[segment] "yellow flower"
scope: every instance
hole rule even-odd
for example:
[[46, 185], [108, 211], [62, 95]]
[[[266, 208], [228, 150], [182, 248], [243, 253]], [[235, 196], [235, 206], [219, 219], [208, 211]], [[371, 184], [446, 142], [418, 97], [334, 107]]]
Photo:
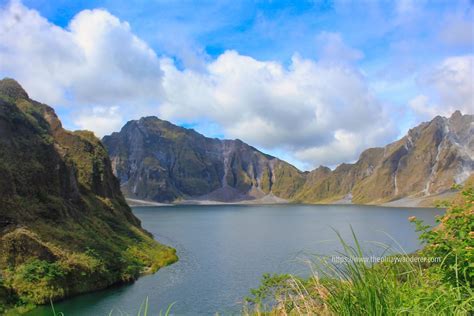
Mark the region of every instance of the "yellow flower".
[[416, 216], [411, 216], [407, 219], [411, 222], [414, 222], [416, 220]]

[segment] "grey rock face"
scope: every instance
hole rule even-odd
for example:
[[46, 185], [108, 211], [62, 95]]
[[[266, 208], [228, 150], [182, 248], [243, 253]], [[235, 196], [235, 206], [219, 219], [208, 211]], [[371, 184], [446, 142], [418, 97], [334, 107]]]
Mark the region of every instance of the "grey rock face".
[[230, 201], [248, 199], [264, 196], [272, 191], [276, 165], [282, 165], [286, 168], [292, 168], [297, 173], [303, 174], [290, 165], [274, 157], [264, 154], [239, 140], [221, 140], [213, 138], [208, 138], [192, 130], [179, 127], [155, 117], [146, 117], [139, 120], [128, 122], [120, 132], [104, 137], [102, 141], [107, 148], [112, 161], [113, 170], [121, 182], [123, 190], [127, 197], [164, 202], [169, 202], [186, 198], [211, 198], [215, 200]]

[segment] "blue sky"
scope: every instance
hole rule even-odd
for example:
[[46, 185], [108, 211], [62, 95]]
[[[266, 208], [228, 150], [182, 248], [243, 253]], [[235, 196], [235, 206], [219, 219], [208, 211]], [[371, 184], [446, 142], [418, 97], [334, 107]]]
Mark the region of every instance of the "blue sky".
[[[321, 164], [333, 166], [344, 161], [353, 161], [365, 147], [384, 145], [402, 135], [411, 127], [438, 114], [447, 115], [456, 109], [473, 113], [473, 1], [327, 1], [67, 1], [25, 0], [1, 3], [4, 27], [0, 32], [0, 75], [16, 77], [35, 98], [53, 105], [68, 128], [89, 128], [101, 136], [119, 128], [126, 121], [144, 115], [156, 115], [215, 137], [240, 138], [265, 151], [282, 156], [303, 169], [310, 169]], [[51, 51], [37, 43], [34, 39], [47, 43]], [[24, 37], [24, 46], [12, 40]], [[27, 21], [14, 16], [35, 16]], [[30, 65], [36, 68], [33, 73], [26, 71]], [[35, 64], [29, 55], [34, 53]]]

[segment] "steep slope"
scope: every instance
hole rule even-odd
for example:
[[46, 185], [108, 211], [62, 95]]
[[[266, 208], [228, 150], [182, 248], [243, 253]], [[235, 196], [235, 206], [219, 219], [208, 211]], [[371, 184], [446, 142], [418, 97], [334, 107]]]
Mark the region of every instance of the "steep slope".
[[353, 164], [344, 163], [340, 165], [333, 171], [326, 167], [320, 167], [312, 171], [308, 174], [306, 183], [294, 198], [295, 201], [315, 203], [316, 202], [330, 202], [346, 198], [351, 199], [352, 188], [363, 179], [372, 175], [376, 166], [379, 164], [383, 154], [383, 148], [371, 148], [363, 152], [357, 162]]
[[208, 138], [192, 130], [179, 127], [155, 117], [147, 117], [139, 120], [128, 122], [119, 132], [103, 138], [103, 142], [110, 155], [114, 172], [122, 183], [122, 189], [127, 197], [164, 202], [170, 202], [182, 199], [195, 198], [222, 201], [238, 201], [258, 198], [271, 194], [290, 200], [305, 181], [304, 174], [289, 164], [274, 157], [264, 154], [239, 140], [223, 140]]
[[457, 110], [450, 118], [437, 117], [410, 130], [406, 136], [401, 139], [382, 148], [374, 148], [364, 151], [355, 164], [342, 164], [332, 172], [327, 171], [324, 177], [313, 175], [318, 169], [310, 173], [308, 180], [299, 193], [295, 196], [295, 201], [314, 202], [328, 202], [337, 200], [344, 197], [350, 198], [352, 202], [361, 204], [370, 203], [382, 203], [406, 197], [422, 197], [439, 194], [449, 190], [453, 184], [463, 182], [474, 170], [474, 115], [463, 115]]
[[316, 203], [330, 203], [341, 201], [364, 204], [379, 204], [407, 197], [426, 197], [446, 192], [455, 183], [460, 183], [473, 173], [474, 167], [473, 115], [463, 115], [458, 111], [449, 118], [437, 117], [410, 130], [405, 137], [382, 148], [370, 148], [361, 154], [358, 161], [352, 164], [341, 164], [333, 171], [326, 167], [321, 167], [309, 172], [301, 172], [286, 162], [262, 153], [239, 140], [221, 140], [208, 138], [194, 131], [180, 127], [154, 117], [149, 117], [127, 123], [120, 132], [104, 137], [103, 141], [111, 156], [114, 173], [119, 177], [125, 195], [132, 198], [165, 202], [171, 202], [183, 199], [201, 199], [230, 202], [272, 196], [295, 202]]
[[0, 306], [11, 305], [17, 302], [40, 304], [76, 294], [106, 287], [114, 283], [134, 280], [145, 269], [156, 270], [160, 267], [176, 260], [174, 250], [159, 244], [152, 239], [151, 235], [142, 229], [138, 220], [127, 205], [120, 190], [119, 183], [112, 172], [109, 158], [100, 141], [87, 131], [71, 132], [64, 130], [53, 109], [30, 99], [20, 85], [12, 79], [2, 79], [0, 83], [0, 283]]

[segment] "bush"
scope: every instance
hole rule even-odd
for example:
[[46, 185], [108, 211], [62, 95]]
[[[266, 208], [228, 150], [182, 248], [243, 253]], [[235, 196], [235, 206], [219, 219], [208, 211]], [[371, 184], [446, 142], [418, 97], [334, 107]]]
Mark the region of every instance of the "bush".
[[445, 215], [436, 219], [440, 224], [437, 229], [431, 229], [420, 220], [415, 218], [410, 218], [416, 225], [417, 231], [421, 232], [420, 238], [426, 245], [422, 252], [424, 256], [443, 257], [442, 264], [436, 267], [437, 272], [441, 274], [444, 280], [449, 282], [453, 285], [457, 286], [459, 282], [474, 288], [474, 188], [470, 187], [463, 190], [461, 198], [451, 203]]
[[60, 297], [64, 295], [62, 288], [63, 279], [66, 274], [61, 265], [57, 262], [51, 263], [43, 260], [33, 259], [17, 267], [13, 273], [12, 284], [18, 294], [28, 303], [42, 304], [47, 302], [53, 298]]

